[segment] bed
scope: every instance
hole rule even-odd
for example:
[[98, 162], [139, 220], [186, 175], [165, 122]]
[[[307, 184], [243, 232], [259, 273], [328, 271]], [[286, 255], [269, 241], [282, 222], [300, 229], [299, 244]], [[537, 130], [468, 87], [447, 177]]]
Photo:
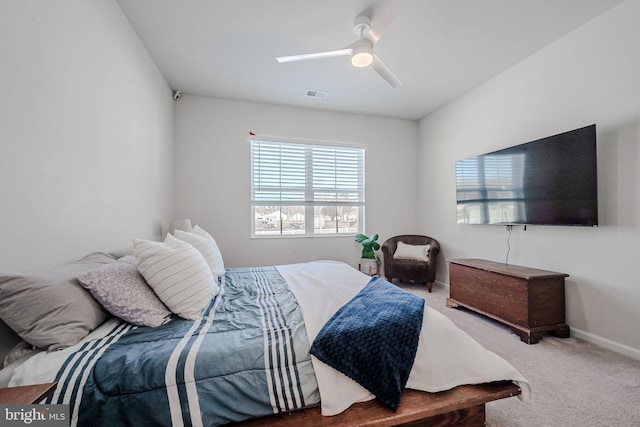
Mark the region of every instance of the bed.
[[[461, 421], [482, 425], [484, 421], [484, 403], [516, 395], [526, 399], [530, 392], [529, 383], [510, 363], [485, 349], [441, 314], [425, 305], [420, 315], [416, 347], [398, 405], [392, 409], [369, 390], [311, 354], [333, 319], [368, 289], [374, 289], [378, 307], [392, 306], [384, 297], [386, 285], [339, 261], [316, 261], [308, 263], [248, 268], [228, 268], [216, 278], [217, 291], [207, 303], [201, 316], [190, 320], [173, 314], [156, 326], [138, 326], [109, 314], [76, 343], [32, 352], [15, 358], [3, 371], [10, 377], [9, 386], [57, 382], [56, 390], [46, 404], [69, 404], [73, 425], [222, 425], [232, 423], [252, 425], [394, 425], [429, 420], [450, 424]], [[111, 268], [131, 268], [131, 259], [110, 257], [101, 260]], [[6, 280], [0, 279], [0, 314], [5, 318]], [[82, 270], [92, 272], [96, 267], [92, 260]], [[376, 361], [365, 357], [368, 364]]]

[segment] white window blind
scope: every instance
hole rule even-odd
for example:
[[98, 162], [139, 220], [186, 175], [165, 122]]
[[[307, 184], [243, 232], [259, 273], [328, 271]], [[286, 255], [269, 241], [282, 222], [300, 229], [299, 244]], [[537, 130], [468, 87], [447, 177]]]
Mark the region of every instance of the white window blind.
[[251, 200], [255, 218], [253, 235], [267, 235], [354, 234], [361, 231], [365, 201], [364, 148], [257, 140], [251, 140]]

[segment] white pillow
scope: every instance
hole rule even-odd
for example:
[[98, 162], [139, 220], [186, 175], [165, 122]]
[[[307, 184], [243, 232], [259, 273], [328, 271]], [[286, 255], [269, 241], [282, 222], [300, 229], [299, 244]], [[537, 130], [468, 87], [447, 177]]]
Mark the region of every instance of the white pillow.
[[205, 237], [196, 233], [179, 230], [175, 230], [174, 237], [190, 244], [201, 253], [207, 262], [214, 277], [216, 279], [225, 273], [224, 266], [219, 266], [222, 262], [222, 257], [215, 241], [212, 237]]
[[[215, 240], [208, 232], [196, 225], [195, 225], [189, 234], [194, 234], [207, 242], [207, 246], [209, 250], [209, 257], [205, 257], [209, 263], [213, 274], [215, 278], [222, 277], [225, 273], [224, 261], [220, 250]], [[193, 242], [182, 238], [178, 236], [175, 236], [189, 243], [200, 250], [200, 248]]]
[[430, 245], [412, 245], [404, 243], [405, 242], [398, 241], [397, 247], [394, 253], [393, 257], [397, 259], [405, 259], [427, 261], [429, 260]]
[[137, 268], [162, 302], [174, 313], [186, 319], [199, 319], [214, 297], [220, 291], [206, 261], [200, 252], [190, 245], [168, 234], [164, 242], [134, 239], [133, 244], [137, 262]]

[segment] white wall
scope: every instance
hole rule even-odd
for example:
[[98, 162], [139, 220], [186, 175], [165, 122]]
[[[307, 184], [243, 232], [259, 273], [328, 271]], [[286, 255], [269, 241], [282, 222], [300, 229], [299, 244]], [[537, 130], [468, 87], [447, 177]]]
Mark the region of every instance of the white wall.
[[518, 226], [511, 235], [509, 261], [514, 264], [571, 274], [566, 282], [567, 318], [573, 334], [640, 359], [640, 319], [637, 265], [640, 246], [640, 99], [640, 2], [630, 0], [550, 45], [468, 94], [421, 121], [419, 133], [419, 156], [424, 167], [420, 169], [419, 206], [420, 230], [439, 239], [444, 251], [439, 267], [438, 281], [448, 283], [448, 271], [444, 258], [480, 258], [505, 262], [507, 250], [507, 233], [502, 226], [457, 226], [455, 200], [455, 161], [473, 155], [555, 134], [593, 123], [597, 123], [600, 228], [584, 228], [528, 226], [527, 231]]
[[357, 266], [362, 247], [351, 237], [264, 239], [251, 239], [250, 182], [250, 158], [249, 131], [262, 135], [336, 142], [360, 143], [366, 145], [366, 234], [380, 233], [380, 243], [392, 235], [415, 232], [417, 225], [417, 156], [418, 122], [350, 114], [336, 113], [184, 95], [176, 106], [176, 214], [180, 217], [187, 217], [207, 230], [215, 237], [221, 249], [226, 265], [231, 267], [268, 265], [310, 261], [314, 259], [336, 259]]
[[159, 236], [162, 223], [171, 218], [173, 211], [173, 169], [174, 107], [170, 89], [114, 0], [3, 0], [0, 6], [0, 94], [0, 148], [0, 222], [2, 228], [0, 242], [0, 271], [16, 271], [45, 267], [78, 258], [91, 251], [119, 249], [131, 244], [132, 236], [149, 237]]

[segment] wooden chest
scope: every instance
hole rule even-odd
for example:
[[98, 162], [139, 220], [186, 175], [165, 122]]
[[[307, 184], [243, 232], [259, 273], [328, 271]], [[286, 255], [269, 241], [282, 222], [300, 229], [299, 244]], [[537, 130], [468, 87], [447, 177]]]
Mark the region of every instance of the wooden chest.
[[529, 344], [537, 343], [548, 331], [562, 338], [570, 337], [569, 327], [565, 322], [565, 304], [564, 281], [567, 274], [547, 271], [477, 259], [449, 259], [450, 281], [450, 296], [447, 300], [447, 307], [462, 306], [499, 321], [509, 326], [525, 342]]

